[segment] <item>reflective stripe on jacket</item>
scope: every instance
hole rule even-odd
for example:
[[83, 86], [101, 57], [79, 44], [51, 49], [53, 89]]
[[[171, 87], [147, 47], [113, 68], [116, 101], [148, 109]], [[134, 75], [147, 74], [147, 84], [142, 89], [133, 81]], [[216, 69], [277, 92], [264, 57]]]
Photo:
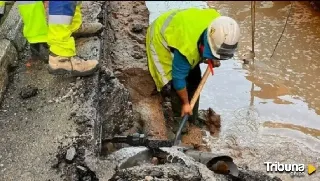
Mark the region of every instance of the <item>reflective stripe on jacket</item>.
[[189, 8], [191, 9], [179, 10], [171, 10], [159, 16], [148, 28], [146, 38], [146, 47], [149, 71], [153, 78], [159, 92], [162, 88], [162, 87], [172, 79], [171, 71], [172, 73], [172, 60], [173, 56], [170, 50], [170, 47], [180, 50], [178, 51], [185, 56], [193, 69], [198, 64], [201, 58], [198, 49], [197, 43], [201, 35], [214, 19], [221, 15], [214, 9], [205, 9]]

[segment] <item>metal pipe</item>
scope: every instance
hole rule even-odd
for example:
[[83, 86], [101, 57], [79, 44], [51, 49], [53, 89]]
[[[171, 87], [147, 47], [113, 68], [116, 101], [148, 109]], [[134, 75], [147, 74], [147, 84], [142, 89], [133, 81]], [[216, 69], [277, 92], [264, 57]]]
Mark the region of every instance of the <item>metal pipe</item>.
[[238, 176], [239, 172], [238, 168], [233, 161], [233, 160], [230, 156], [224, 155], [220, 155], [208, 152], [197, 151], [193, 150], [188, 150], [184, 152], [186, 155], [192, 157], [196, 161], [206, 165], [206, 167], [216, 173], [221, 174], [229, 174], [236, 177]]
[[252, 59], [254, 63], [255, 52], [254, 47], [254, 43], [255, 35], [254, 37], [255, 33], [255, 3], [256, 5], [255, 1], [251, 1], [251, 16], [252, 32], [252, 47], [253, 59]]

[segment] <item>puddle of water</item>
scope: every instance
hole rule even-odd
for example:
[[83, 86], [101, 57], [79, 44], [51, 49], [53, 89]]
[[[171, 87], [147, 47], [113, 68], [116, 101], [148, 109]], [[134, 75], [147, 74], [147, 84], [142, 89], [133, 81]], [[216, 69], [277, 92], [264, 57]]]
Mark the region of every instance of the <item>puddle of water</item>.
[[[245, 66], [238, 60], [237, 55], [234, 60], [223, 61], [221, 66], [215, 69], [215, 76], [210, 76], [201, 94], [200, 105], [201, 110], [211, 107], [222, 116], [222, 127], [220, 138], [213, 138], [212, 144], [213, 150], [229, 150], [239, 163], [251, 165], [250, 168], [265, 169], [263, 162], [272, 160], [277, 161], [290, 161], [294, 163], [301, 162], [305, 163], [313, 161], [320, 155], [320, 82], [320, 64], [317, 60], [320, 54], [320, 14], [314, 14], [305, 2], [294, 2], [292, 13], [285, 32], [271, 60], [270, 57], [285, 24], [290, 6], [289, 2], [263, 1], [257, 2], [256, 17], [256, 33], [255, 38], [256, 62], [254, 66]], [[238, 54], [246, 53], [251, 47], [251, 28], [250, 1], [209, 1], [185, 2], [169, 1], [157, 2], [145, 1], [150, 12], [150, 23], [165, 10], [178, 8], [197, 7], [202, 8], [213, 7], [219, 10], [222, 15], [231, 16], [239, 22], [242, 34]], [[239, 159], [235, 153], [238, 148], [241, 155]], [[202, 71], [206, 69], [205, 65], [201, 65]], [[313, 176], [307, 179], [312, 180]]]

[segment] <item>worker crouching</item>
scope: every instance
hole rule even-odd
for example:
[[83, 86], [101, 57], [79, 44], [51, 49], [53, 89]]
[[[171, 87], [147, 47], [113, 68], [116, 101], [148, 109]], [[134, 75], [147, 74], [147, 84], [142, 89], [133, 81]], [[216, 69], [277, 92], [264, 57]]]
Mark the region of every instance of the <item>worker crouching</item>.
[[240, 30], [239, 26], [235, 20], [229, 17], [221, 16], [215, 9], [203, 9], [191, 8], [182, 10], [171, 10], [159, 16], [148, 28], [146, 38], [146, 46], [148, 62], [148, 67], [151, 75], [155, 83], [158, 92], [160, 92], [167, 86], [171, 86], [171, 90], [170, 94], [173, 113], [175, 118], [180, 118], [187, 114], [191, 115], [188, 120], [194, 122], [198, 119], [199, 98], [197, 101], [193, 110], [191, 110], [190, 101], [198, 86], [201, 80], [201, 72], [199, 64], [202, 62], [206, 63], [213, 60], [225, 60], [233, 57], [238, 44], [240, 34]]
[[79, 29], [82, 22], [81, 7], [81, 1], [49, 1], [48, 16], [48, 24], [46, 18], [46, 13], [43, 1], [17, 1], [19, 10], [24, 24], [23, 31], [24, 36], [30, 44], [32, 55], [39, 54], [39, 50], [41, 46], [49, 45], [49, 64], [48, 69], [49, 73], [58, 75], [70, 73], [75, 76], [86, 76], [95, 72], [98, 67], [98, 60], [86, 60], [76, 57], [75, 41], [71, 34]]

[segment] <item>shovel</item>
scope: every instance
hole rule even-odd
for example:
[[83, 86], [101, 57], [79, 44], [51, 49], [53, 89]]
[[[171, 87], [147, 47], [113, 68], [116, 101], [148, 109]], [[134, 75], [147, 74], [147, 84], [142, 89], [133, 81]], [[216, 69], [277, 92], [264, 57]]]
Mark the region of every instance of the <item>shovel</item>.
[[[210, 170], [215, 172], [216, 173], [221, 174], [230, 175], [236, 178], [238, 177], [239, 173], [239, 171], [233, 160], [230, 156], [224, 155], [216, 155], [212, 153], [207, 153], [199, 151], [190, 150], [186, 149], [186, 150], [182, 151], [187, 155], [192, 157], [197, 161], [206, 165]], [[213, 74], [213, 67], [217, 67], [221, 66], [219, 61], [214, 61], [214, 65], [213, 65], [209, 62], [208, 66], [200, 83], [190, 102], [191, 110], [194, 106], [199, 97], [201, 90], [202, 90], [205, 83], [209, 76], [210, 72]], [[181, 141], [181, 133], [189, 117], [189, 115], [185, 115], [183, 118], [175, 137], [174, 141], [174, 145], [179, 145]]]
[[[199, 97], [201, 91], [212, 69], [212, 65], [210, 61], [208, 65], [208, 66], [201, 81], [192, 98], [190, 103], [191, 109], [192, 111], [195, 104]], [[181, 140], [181, 134], [182, 130], [184, 127], [189, 117], [189, 115], [185, 115], [182, 120], [179, 126], [179, 128], [176, 134], [174, 141], [174, 145], [179, 145]], [[216, 64], [217, 68], [220, 64], [220, 61], [217, 66]], [[217, 62], [219, 61], [214, 61]], [[213, 75], [213, 72], [212, 73]]]

